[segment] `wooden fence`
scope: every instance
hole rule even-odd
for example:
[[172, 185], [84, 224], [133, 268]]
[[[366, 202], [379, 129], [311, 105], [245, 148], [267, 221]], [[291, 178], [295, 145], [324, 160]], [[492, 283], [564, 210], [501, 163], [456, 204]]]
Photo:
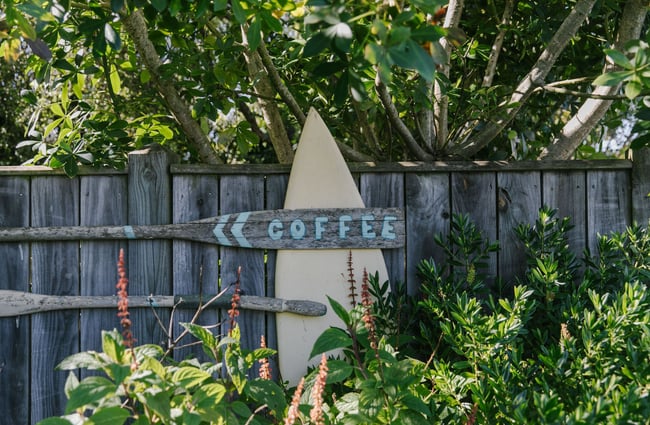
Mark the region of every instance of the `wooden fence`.
[[[585, 247], [595, 248], [597, 234], [623, 230], [634, 219], [645, 225], [650, 217], [649, 154], [634, 160], [586, 162], [446, 163], [350, 164], [367, 207], [404, 207], [407, 222], [406, 247], [384, 252], [392, 281], [406, 281], [410, 292], [418, 291], [417, 264], [422, 258], [440, 258], [440, 251], [433, 241], [434, 234], [449, 232], [451, 214], [468, 213], [490, 240], [500, 240], [501, 251], [491, 257], [490, 270], [507, 280], [523, 269], [522, 251], [511, 229], [519, 222], [533, 222], [543, 204], [558, 208], [561, 215], [572, 216], [575, 226], [569, 238], [578, 253]], [[290, 168], [282, 166], [195, 166], [174, 164], [173, 157], [160, 150], [134, 152], [130, 157], [128, 172], [86, 170], [73, 180], [51, 170], [37, 167], [0, 167], [0, 226], [60, 226], [180, 223], [227, 213], [282, 208]], [[129, 293], [134, 295], [214, 293], [235, 280], [237, 267], [242, 266], [242, 289], [249, 295], [274, 296], [274, 252], [223, 247], [190, 242], [158, 241], [112, 241], [0, 243], [0, 288], [46, 294], [69, 295], [111, 295], [115, 293], [117, 255], [122, 246], [128, 254]], [[65, 373], [53, 369], [66, 356], [81, 350], [100, 349], [100, 330], [119, 326], [114, 310], [68, 310], [0, 319], [0, 408], [3, 424], [28, 424], [63, 412]], [[256, 347], [263, 333], [275, 349], [274, 315], [245, 310], [239, 318], [245, 347]], [[150, 309], [133, 310], [134, 333], [139, 343], [167, 341]], [[221, 319], [219, 310], [204, 313], [202, 323], [216, 323]], [[193, 311], [178, 311], [175, 322], [189, 321]], [[169, 311], [160, 312], [162, 322], [168, 321]], [[181, 350], [176, 356], [183, 357], [190, 350]]]

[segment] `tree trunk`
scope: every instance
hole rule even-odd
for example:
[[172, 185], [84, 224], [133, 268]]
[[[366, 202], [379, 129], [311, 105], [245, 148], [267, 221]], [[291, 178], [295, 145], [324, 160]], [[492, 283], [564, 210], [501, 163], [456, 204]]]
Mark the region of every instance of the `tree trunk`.
[[[565, 125], [553, 143], [544, 149], [539, 158], [547, 160], [563, 160], [570, 159], [575, 151], [608, 110], [613, 100], [601, 99], [587, 99], [572, 118]], [[628, 41], [639, 38], [647, 13], [647, 0], [629, 0], [625, 5], [621, 18], [614, 48], [621, 50]], [[613, 95], [619, 91], [620, 85], [615, 86], [598, 86], [592, 94], [601, 95]], [[607, 63], [604, 68], [603, 72], [609, 72], [616, 69], [615, 64]]]

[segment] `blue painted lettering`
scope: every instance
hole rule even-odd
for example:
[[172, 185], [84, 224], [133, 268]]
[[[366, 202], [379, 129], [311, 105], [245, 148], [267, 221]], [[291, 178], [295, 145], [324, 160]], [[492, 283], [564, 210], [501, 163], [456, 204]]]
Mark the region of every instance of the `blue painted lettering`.
[[377, 236], [373, 230], [372, 224], [368, 223], [375, 219], [373, 215], [362, 215], [361, 217], [362, 223], [361, 221], [362, 226], [361, 231], [363, 239], [364, 238], [369, 239], [373, 239]]
[[392, 223], [390, 222], [397, 221], [397, 217], [389, 215], [386, 215], [383, 221], [382, 230], [381, 234], [382, 238], [391, 240], [396, 239], [396, 234], [394, 233], [394, 229]]
[[306, 228], [306, 227], [303, 221], [299, 219], [296, 219], [291, 223], [290, 228], [290, 232], [292, 239], [296, 240], [300, 240], [301, 239], [305, 236]]
[[325, 230], [324, 224], [328, 222], [328, 218], [326, 217], [316, 217], [314, 222], [315, 228], [315, 238], [316, 240], [320, 240], [322, 239], [322, 235]]
[[350, 229], [350, 227], [346, 225], [346, 222], [348, 222], [352, 221], [352, 217], [348, 215], [344, 215], [339, 217], [339, 238], [342, 239], [346, 239], [347, 237], [347, 233]]
[[271, 239], [274, 240], [279, 240], [282, 238], [283, 232], [283, 226], [282, 222], [278, 219], [273, 219], [269, 224], [268, 230], [268, 234]]

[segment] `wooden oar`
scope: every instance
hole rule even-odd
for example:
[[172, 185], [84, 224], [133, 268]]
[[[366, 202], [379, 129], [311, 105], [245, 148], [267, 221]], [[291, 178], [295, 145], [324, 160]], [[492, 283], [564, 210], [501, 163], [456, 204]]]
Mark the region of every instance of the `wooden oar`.
[[[50, 311], [72, 309], [117, 308], [118, 296], [66, 296], [46, 295], [10, 290], [0, 290], [0, 317], [9, 317]], [[279, 313], [286, 312], [307, 316], [322, 316], [326, 314], [327, 307], [322, 303], [305, 300], [288, 300], [257, 296], [241, 295], [238, 308]], [[129, 307], [172, 307], [176, 305], [181, 308], [197, 308], [201, 302], [206, 303], [214, 296], [206, 295], [200, 297], [196, 295], [182, 296], [131, 296], [127, 297]], [[227, 295], [216, 298], [208, 308], [229, 308], [231, 304], [231, 297]]]
[[405, 224], [402, 210], [395, 208], [350, 208], [346, 209], [309, 209], [256, 211], [230, 214], [179, 224], [155, 225], [40, 227], [0, 228], [0, 242], [25, 242], [108, 239], [176, 239], [196, 241], [234, 247], [272, 249], [378, 248], [396, 248], [404, 245]]

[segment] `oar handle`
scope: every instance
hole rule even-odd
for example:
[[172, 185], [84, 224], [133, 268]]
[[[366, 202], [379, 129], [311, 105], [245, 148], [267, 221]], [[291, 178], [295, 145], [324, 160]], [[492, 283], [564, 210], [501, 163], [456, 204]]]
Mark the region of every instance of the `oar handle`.
[[[67, 296], [47, 295], [10, 290], [0, 290], [0, 317], [9, 317], [57, 310], [78, 309], [117, 308], [118, 296]], [[245, 295], [241, 295], [238, 308], [252, 310], [280, 313], [286, 312], [308, 316], [324, 316], [328, 308], [322, 303], [306, 300], [289, 300], [268, 297]], [[128, 296], [129, 307], [172, 307], [176, 305], [181, 308], [196, 308], [201, 304], [207, 303], [214, 296], [206, 295], [200, 296], [196, 295], [178, 296]], [[209, 304], [208, 308], [230, 308], [231, 299], [229, 294], [216, 298]]]

